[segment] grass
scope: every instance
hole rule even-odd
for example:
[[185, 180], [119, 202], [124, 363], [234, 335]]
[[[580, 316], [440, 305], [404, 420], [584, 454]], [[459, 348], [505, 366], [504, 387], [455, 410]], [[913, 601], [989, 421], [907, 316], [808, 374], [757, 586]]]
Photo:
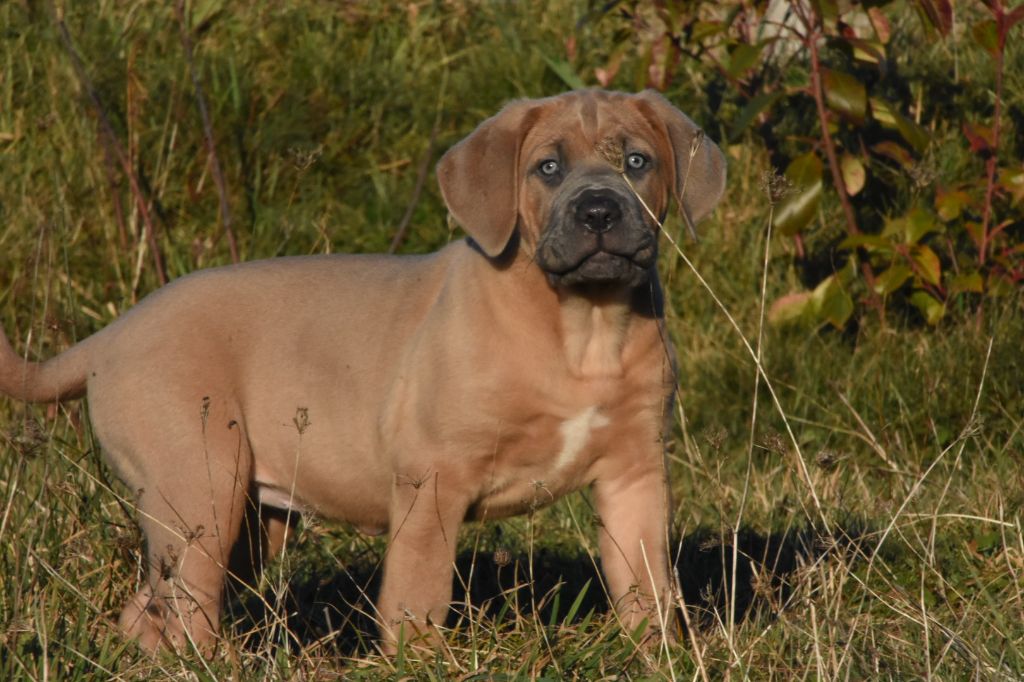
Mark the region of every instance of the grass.
[[[770, 202], [758, 187], [768, 156], [751, 138], [731, 148], [728, 194], [696, 246], [683, 239], [681, 248], [760, 355], [782, 411], [776, 408], [738, 334], [666, 240], [660, 268], [669, 292], [668, 322], [680, 362], [679, 418], [669, 451], [675, 523], [673, 550], [688, 627], [666, 648], [637, 649], [617, 629], [601, 585], [591, 507], [586, 492], [501, 524], [466, 525], [460, 539], [460, 616], [436, 658], [382, 658], [373, 653], [367, 614], [384, 546], [341, 526], [304, 518], [286, 555], [269, 567], [261, 594], [237, 594], [230, 604], [223, 653], [210, 663], [193, 657], [148, 658], [118, 637], [113, 621], [141, 578], [140, 537], [122, 487], [102, 462], [82, 402], [52, 408], [0, 403], [0, 679], [498, 678], [1015, 679], [1024, 674], [1024, 474], [1022, 470], [1024, 301], [1018, 292], [928, 330], [905, 320], [868, 320], [848, 331], [760, 328], [762, 304], [792, 289], [796, 276], [787, 242], [766, 238]], [[606, 61], [615, 26], [568, 2], [511, 4], [260, 6], [197, 3], [190, 8], [195, 66], [204, 88], [242, 259], [325, 251], [386, 251], [405, 213], [412, 216], [399, 252], [427, 252], [452, 238], [434, 182], [418, 170], [512, 96], [552, 94], [566, 88], [565, 36], [576, 35], [574, 74], [584, 79]], [[0, 315], [9, 336], [32, 356], [49, 356], [101, 327], [159, 284], [136, 196], [143, 196], [169, 277], [231, 260], [189, 69], [173, 10], [154, 3], [66, 7], [62, 16], [86, 77], [78, 76], [49, 7], [9, 2], [0, 7]], [[700, 90], [710, 77], [694, 68], [671, 95], [718, 139], [728, 126], [711, 115]], [[629, 89], [645, 65], [627, 55], [617, 86]], [[99, 129], [106, 116], [138, 190]], [[825, 204], [821, 222], [827, 224], [838, 207]], [[685, 233], [673, 219], [666, 231]], [[103, 113], [88, 101], [92, 89]]]

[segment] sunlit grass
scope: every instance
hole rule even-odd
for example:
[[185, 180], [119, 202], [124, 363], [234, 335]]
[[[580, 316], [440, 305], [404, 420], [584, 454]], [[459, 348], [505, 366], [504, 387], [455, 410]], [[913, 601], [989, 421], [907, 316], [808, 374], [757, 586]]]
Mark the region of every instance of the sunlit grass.
[[[775, 237], [764, 272], [769, 201], [758, 185], [769, 161], [754, 143], [730, 147], [731, 182], [721, 208], [701, 229], [701, 243], [678, 242], [694, 270], [663, 240], [662, 271], [669, 297], [668, 323], [680, 362], [679, 419], [669, 450], [675, 527], [672, 548], [688, 624], [667, 647], [636, 647], [616, 628], [598, 572], [593, 511], [584, 492], [531, 515], [498, 524], [467, 525], [460, 538], [457, 617], [443, 649], [426, 657], [383, 658], [375, 652], [371, 605], [384, 549], [381, 542], [314, 518], [302, 519], [287, 555], [270, 567], [260, 591], [233, 597], [218, 657], [148, 657], [116, 635], [116, 614], [142, 578], [139, 534], [119, 483], [102, 463], [81, 402], [53, 408], [0, 404], [0, 679], [471, 678], [475, 675], [593, 679], [621, 676], [690, 679], [1019, 678], [1024, 672], [1024, 490], [1022, 300], [1012, 296], [930, 331], [894, 318], [845, 332], [765, 328], [758, 348], [778, 405], [761, 385], [756, 394], [754, 360], [694, 272], [699, 272], [748, 341], [759, 339], [762, 304], [793, 288], [790, 244]], [[411, 202], [424, 155], [436, 156], [511, 97], [557, 93], [566, 85], [545, 60], [559, 59], [582, 11], [568, 3], [342, 6], [194, 6], [195, 58], [205, 86], [242, 258], [335, 251], [385, 251]], [[134, 189], [99, 134], [98, 118], [47, 8], [8, 2], [0, 7], [0, 320], [20, 351], [47, 357], [113, 320], [157, 284]], [[230, 261], [189, 74], [171, 7], [111, 3], [65, 10], [64, 21], [150, 209], [169, 277]], [[452, 238], [432, 176], [427, 176], [399, 252], [427, 252]], [[579, 28], [580, 74], [603, 60], [608, 28], [598, 23]], [[683, 82], [673, 98], [720, 139], [692, 83]], [[686, 235], [674, 218], [667, 233]]]

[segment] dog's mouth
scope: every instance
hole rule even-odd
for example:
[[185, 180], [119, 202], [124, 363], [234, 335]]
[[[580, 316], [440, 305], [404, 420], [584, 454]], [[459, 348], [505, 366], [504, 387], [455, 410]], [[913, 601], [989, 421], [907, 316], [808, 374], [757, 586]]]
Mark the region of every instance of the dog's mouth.
[[545, 269], [553, 284], [567, 286], [586, 284], [616, 284], [628, 286], [635, 286], [643, 283], [649, 275], [649, 271], [654, 263], [654, 249], [652, 245], [649, 249], [640, 249], [636, 254], [624, 255], [601, 249], [582, 254], [572, 265]]

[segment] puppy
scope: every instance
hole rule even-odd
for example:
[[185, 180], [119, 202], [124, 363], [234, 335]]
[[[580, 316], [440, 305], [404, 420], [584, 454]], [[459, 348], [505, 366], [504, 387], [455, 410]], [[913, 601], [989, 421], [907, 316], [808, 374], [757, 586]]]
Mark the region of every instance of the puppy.
[[587, 90], [545, 99], [514, 101], [443, 155], [436, 172], [450, 215], [470, 236], [427, 256], [342, 255], [280, 258], [200, 271], [163, 287], [109, 326], [45, 363], [24, 362], [0, 333], [0, 391], [23, 401], [57, 401], [87, 396], [94, 429], [110, 466], [135, 494], [146, 545], [147, 580], [119, 617], [122, 629], [148, 649], [190, 643], [206, 649], [216, 638], [228, 561], [247, 528], [259, 525], [264, 558], [281, 547], [285, 510], [309, 511], [389, 535], [382, 590], [376, 607], [385, 648], [443, 623], [450, 606], [457, 532], [464, 519], [498, 519], [535, 508], [589, 485], [601, 520], [600, 549], [609, 593], [625, 626], [664, 622], [671, 602], [667, 548], [668, 494], [662, 442], [674, 383], [672, 356], [664, 330], [656, 263], [659, 225], [674, 198], [693, 223], [709, 213], [722, 195], [726, 173], [721, 152], [687, 117], [656, 93], [627, 94]]

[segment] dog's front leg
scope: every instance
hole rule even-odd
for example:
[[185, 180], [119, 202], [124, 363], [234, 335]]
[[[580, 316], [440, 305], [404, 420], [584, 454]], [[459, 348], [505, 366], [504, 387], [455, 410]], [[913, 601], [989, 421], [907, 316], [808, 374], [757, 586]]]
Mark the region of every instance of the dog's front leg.
[[383, 585], [377, 604], [384, 650], [395, 654], [399, 641], [408, 642], [418, 639], [434, 646], [438, 640], [437, 626], [443, 626], [450, 607], [457, 536], [460, 525], [464, 518], [468, 504], [453, 476], [432, 468], [413, 477], [397, 473], [393, 483], [390, 513], [390, 540], [386, 556]]
[[624, 628], [632, 632], [646, 617], [649, 631], [665, 628], [670, 634], [673, 629], [668, 619], [672, 609], [667, 546], [667, 484], [661, 466], [640, 472], [629, 472], [603, 480], [599, 478], [594, 485], [595, 500], [600, 522], [600, 546], [602, 565], [614, 606]]

